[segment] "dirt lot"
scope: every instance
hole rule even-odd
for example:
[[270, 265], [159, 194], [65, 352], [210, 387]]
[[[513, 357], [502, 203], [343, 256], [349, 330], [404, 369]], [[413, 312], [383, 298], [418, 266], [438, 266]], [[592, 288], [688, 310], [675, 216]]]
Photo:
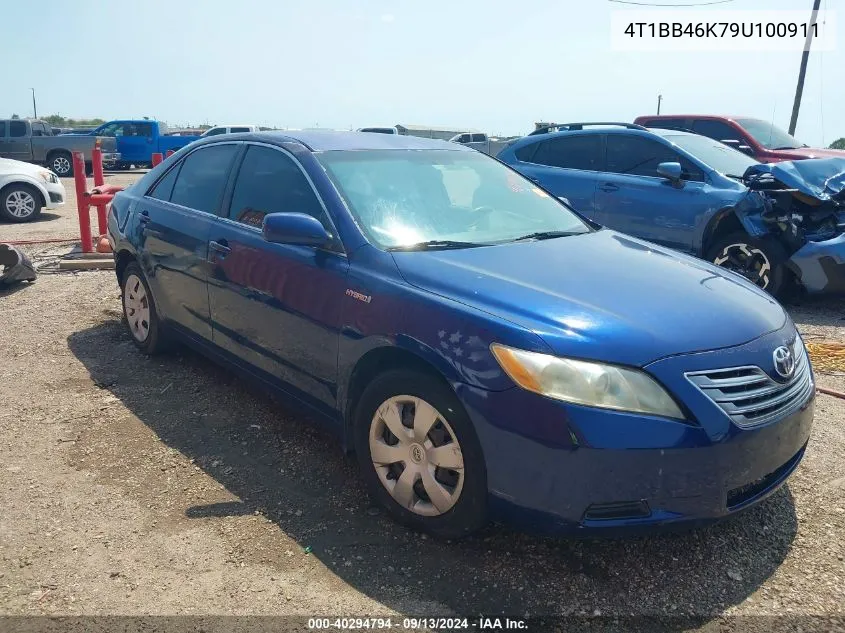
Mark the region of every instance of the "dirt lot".
[[[826, 616], [798, 621], [803, 630], [833, 630], [832, 615], [845, 616], [845, 401], [819, 394], [814, 429], [806, 457], [788, 485], [762, 505], [728, 522], [686, 534], [600, 542], [538, 538], [493, 525], [481, 535], [458, 543], [439, 543], [398, 527], [368, 503], [351, 458], [343, 456], [335, 440], [313, 429], [306, 420], [193, 353], [183, 350], [150, 360], [137, 353], [121, 323], [119, 295], [112, 271], [51, 274], [50, 260], [62, 247], [28, 247], [45, 269], [37, 282], [0, 297], [0, 614], [281, 614], [346, 616], [463, 614], [659, 616], [678, 630], [683, 620], [664, 619], [692, 615], [708, 630], [769, 630], [775, 621], [763, 615]], [[845, 341], [845, 300], [824, 300], [788, 306], [807, 340]], [[0, 225], [0, 240], [74, 235], [73, 201], [63, 212], [31, 225]], [[818, 384], [845, 392], [845, 375], [818, 374]]]

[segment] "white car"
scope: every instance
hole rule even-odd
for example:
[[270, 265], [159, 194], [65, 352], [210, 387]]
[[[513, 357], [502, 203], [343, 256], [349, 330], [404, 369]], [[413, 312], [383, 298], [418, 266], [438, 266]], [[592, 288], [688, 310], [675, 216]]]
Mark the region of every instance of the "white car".
[[66, 197], [65, 189], [60, 180], [53, 172], [43, 167], [25, 162], [9, 159], [0, 159], [0, 219], [12, 222], [26, 222], [35, 219], [43, 209], [53, 209], [64, 205]]
[[261, 129], [256, 125], [245, 125], [230, 125], [216, 126], [208, 130], [202, 135], [203, 137], [223, 134], [253, 132], [257, 132]]

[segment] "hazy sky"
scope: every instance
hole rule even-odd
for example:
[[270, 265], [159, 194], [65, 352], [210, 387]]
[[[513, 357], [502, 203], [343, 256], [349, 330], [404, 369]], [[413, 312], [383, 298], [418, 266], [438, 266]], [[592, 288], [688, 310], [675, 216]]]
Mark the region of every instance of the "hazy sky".
[[[472, 127], [503, 135], [530, 132], [535, 120], [631, 120], [638, 115], [655, 112], [657, 93], [664, 94], [663, 113], [692, 112], [755, 115], [788, 126], [801, 52], [765, 53], [621, 53], [610, 51], [610, 13], [623, 7], [604, 0], [329, 0], [147, 1], [143, 2], [42, 0], [38, 3], [4, 2], [0, 47], [0, 116], [32, 114], [30, 86], [36, 88], [39, 114], [105, 118], [156, 117], [172, 124], [247, 123], [285, 127], [340, 127], [408, 123]], [[841, 20], [836, 51], [811, 54], [797, 136], [813, 146], [845, 136], [845, 39]], [[810, 0], [733, 0], [733, 9], [806, 9], [809, 18]], [[840, 9], [843, 0], [823, 0], [822, 8]]]

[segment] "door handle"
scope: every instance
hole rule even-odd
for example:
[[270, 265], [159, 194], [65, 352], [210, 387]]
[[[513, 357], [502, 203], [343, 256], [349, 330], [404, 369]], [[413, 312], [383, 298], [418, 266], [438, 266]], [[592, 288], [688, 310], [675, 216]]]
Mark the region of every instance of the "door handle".
[[217, 254], [217, 259], [222, 259], [232, 251], [228, 246], [228, 242], [224, 239], [217, 241], [209, 241], [209, 249]]
[[151, 219], [147, 210], [142, 210], [139, 217], [139, 221], [143, 224], [150, 223]]
[[603, 183], [600, 187], [601, 190], [605, 192], [614, 192], [619, 190], [619, 186], [612, 183], [606, 182], [608, 183]]

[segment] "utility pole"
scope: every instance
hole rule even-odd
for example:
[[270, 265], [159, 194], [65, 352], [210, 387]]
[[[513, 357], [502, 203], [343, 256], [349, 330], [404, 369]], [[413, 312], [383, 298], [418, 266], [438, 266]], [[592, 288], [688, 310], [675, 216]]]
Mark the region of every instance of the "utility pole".
[[794, 135], [796, 127], [802, 96], [811, 43], [813, 38], [818, 13], [821, 0], [814, 0], [810, 23], [808, 29], [801, 61], [791, 118], [788, 133]]
[[662, 100], [662, 95], [659, 94], [658, 96], [657, 105], [657, 115], [661, 114], [660, 113], [661, 104]]
[[31, 88], [33, 105], [34, 118], [37, 119], [37, 110], [36, 105], [35, 92], [34, 88]]

